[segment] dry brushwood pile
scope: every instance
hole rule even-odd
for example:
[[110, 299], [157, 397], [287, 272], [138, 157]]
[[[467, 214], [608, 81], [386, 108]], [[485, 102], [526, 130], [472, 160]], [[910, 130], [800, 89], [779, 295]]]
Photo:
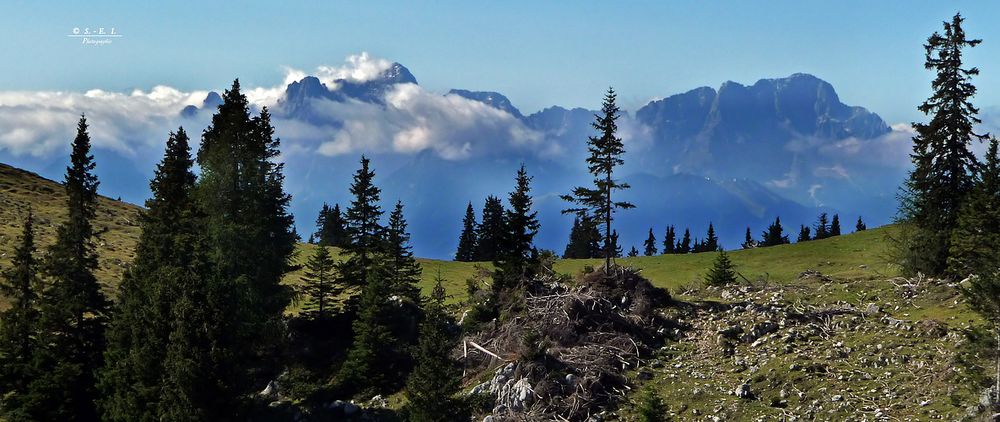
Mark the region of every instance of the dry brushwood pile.
[[632, 268], [614, 268], [612, 274], [606, 276], [603, 268], [583, 276], [576, 284], [569, 286], [554, 279], [536, 279], [537, 288], [525, 298], [522, 313], [503, 322], [494, 322], [465, 340], [468, 376], [473, 379], [491, 378], [473, 388], [472, 394], [485, 394], [493, 398], [492, 420], [587, 420], [590, 416], [613, 409], [629, 389], [628, 371], [638, 367], [662, 345], [666, 336], [674, 327], [654, 311], [670, 302], [669, 293], [653, 286]]

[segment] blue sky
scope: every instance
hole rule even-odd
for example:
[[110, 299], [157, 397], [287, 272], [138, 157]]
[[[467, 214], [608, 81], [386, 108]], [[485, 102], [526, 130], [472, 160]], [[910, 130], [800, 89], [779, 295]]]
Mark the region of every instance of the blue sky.
[[[283, 80], [283, 65], [306, 70], [325, 64], [341, 64], [346, 56], [363, 51], [407, 65], [424, 87], [437, 91], [458, 88], [500, 91], [526, 113], [551, 105], [597, 107], [604, 87], [615, 85], [627, 109], [634, 109], [649, 100], [703, 85], [716, 87], [726, 79], [749, 84], [762, 77], [780, 77], [796, 72], [810, 72], [832, 83], [846, 103], [867, 106], [891, 123], [920, 119], [914, 107], [927, 96], [930, 74], [922, 68], [922, 42], [958, 9], [967, 17], [967, 32], [986, 41], [968, 55], [968, 62], [981, 68], [979, 106], [1000, 105], [1000, 63], [1000, 31], [994, 22], [1000, 8], [996, 2], [877, 2], [865, 1], [813, 2], [791, 1], [745, 2], [548, 2], [526, 1], [482, 2], [455, 1], [397, 2], [172, 2], [160, 5], [103, 1], [48, 3], [17, 1], [5, 4], [0, 23], [5, 33], [0, 39], [5, 58], [0, 78], [0, 91], [101, 89], [119, 91], [167, 85], [183, 90], [220, 89], [237, 76], [251, 86], [273, 86]], [[84, 46], [65, 36], [75, 27], [114, 27], [123, 37], [106, 46]]]

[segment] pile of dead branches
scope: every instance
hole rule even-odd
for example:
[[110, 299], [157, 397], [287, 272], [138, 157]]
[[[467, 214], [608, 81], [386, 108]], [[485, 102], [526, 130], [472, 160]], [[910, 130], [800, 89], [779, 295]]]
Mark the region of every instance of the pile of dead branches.
[[[525, 299], [522, 312], [518, 316], [488, 325], [483, 330], [465, 339], [467, 344], [472, 344], [479, 353], [467, 352], [465, 358], [470, 377], [474, 378], [499, 366], [514, 362], [515, 368], [511, 381], [527, 378], [534, 396], [530, 406], [517, 412], [517, 416], [546, 419], [585, 420], [588, 416], [613, 407], [624, 395], [629, 382], [624, 373], [637, 366], [663, 343], [665, 334], [673, 326], [654, 311], [670, 302], [669, 294], [665, 290], [654, 287], [634, 269], [618, 267], [607, 276], [602, 268], [583, 276], [572, 287], [552, 280], [541, 280]], [[494, 411], [514, 416], [511, 409], [498, 408]]]

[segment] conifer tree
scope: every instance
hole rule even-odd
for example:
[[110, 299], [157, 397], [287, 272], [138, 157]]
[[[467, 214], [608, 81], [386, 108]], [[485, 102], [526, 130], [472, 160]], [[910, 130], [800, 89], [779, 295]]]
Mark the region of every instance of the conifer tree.
[[867, 227], [866, 228], [866, 224], [862, 221], [862, 217], [860, 215], [857, 220], [855, 230], [856, 232], [861, 231], [865, 231]]
[[620, 110], [616, 103], [616, 95], [613, 89], [609, 88], [603, 103], [601, 114], [595, 116], [594, 128], [599, 132], [599, 136], [588, 138], [588, 149], [591, 155], [587, 160], [589, 172], [594, 176], [594, 188], [576, 187], [570, 195], [562, 195], [561, 198], [580, 207], [567, 209], [563, 213], [590, 214], [597, 224], [604, 226], [603, 234], [605, 238], [604, 253], [606, 272], [611, 266], [614, 249], [611, 244], [613, 214], [616, 209], [625, 209], [634, 208], [633, 204], [626, 202], [613, 200], [612, 195], [614, 191], [628, 189], [629, 185], [613, 179], [614, 168], [623, 164], [624, 146], [621, 139], [617, 137], [617, 120], [620, 116]]
[[682, 240], [677, 244], [676, 249], [676, 253], [681, 254], [686, 254], [692, 252], [691, 238], [689, 229], [685, 228], [685, 231]]
[[[192, 415], [191, 409], [177, 409], [164, 399], [169, 377], [182, 363], [168, 359], [167, 351], [182, 333], [174, 333], [174, 328], [179, 318], [174, 309], [179, 298], [194, 294], [205, 295], [208, 288], [201, 276], [208, 272], [199, 217], [192, 196], [195, 180], [188, 138], [182, 127], [169, 135], [164, 155], [149, 185], [154, 197], [146, 201], [146, 209], [140, 220], [142, 231], [132, 266], [127, 271], [119, 288], [119, 298], [108, 332], [108, 347], [105, 357], [108, 365], [101, 374], [100, 385], [105, 394], [102, 403], [103, 419], [108, 420], [133, 421], [160, 420], [169, 414], [179, 417], [183, 414]], [[186, 348], [207, 351], [210, 346], [200, 337], [198, 342], [188, 344]], [[201, 372], [205, 380], [200, 381], [202, 386], [210, 385], [215, 381], [205, 372]], [[189, 332], [184, 336], [201, 336]], [[200, 389], [201, 394], [207, 394], [208, 390]]]
[[674, 226], [669, 225], [666, 230], [663, 242], [663, 254], [672, 254], [676, 253], [676, 243], [677, 241]]
[[612, 249], [611, 256], [614, 258], [618, 258], [623, 256], [623, 251], [621, 246], [618, 241], [619, 237], [617, 231], [613, 229], [611, 236], [610, 245]]
[[479, 227], [476, 245], [476, 256], [475, 261], [485, 262], [494, 261], [497, 257], [501, 242], [506, 226], [504, 215], [505, 211], [501, 199], [491, 195], [486, 198], [482, 214], [481, 223]]
[[637, 257], [639, 253], [635, 246], [633, 245], [629, 251], [627, 255], [629, 257]]
[[816, 222], [813, 239], [818, 240], [827, 238], [831, 236], [830, 229], [831, 229], [828, 220], [828, 216], [825, 212], [820, 214]]
[[594, 224], [587, 218], [581, 219], [579, 215], [575, 215], [570, 235], [570, 239], [564, 254], [564, 258], [579, 259], [596, 258], [602, 256], [599, 234]]
[[712, 252], [720, 249], [720, 246], [718, 242], [718, 238], [715, 232], [714, 225], [710, 222], [707, 232], [707, 236], [704, 242], [703, 251]]
[[461, 391], [462, 367], [451, 356], [451, 352], [457, 347], [459, 340], [459, 332], [454, 321], [445, 308], [445, 291], [442, 285], [443, 279], [438, 275], [431, 297], [425, 302], [424, 309], [425, 318], [421, 324], [419, 341], [415, 354], [416, 365], [407, 380], [406, 394], [408, 403], [405, 410], [409, 421], [418, 422], [440, 422], [467, 421], [469, 417], [465, 403], [455, 396]]
[[769, 246], [775, 246], [790, 243], [788, 236], [783, 234], [783, 229], [780, 222], [780, 217], [776, 217], [775, 222], [770, 225], [767, 230], [763, 232], [760, 246], [768, 247]]
[[459, 238], [459, 242], [455, 256], [455, 261], [466, 262], [470, 262], [474, 261], [476, 257], [477, 227], [474, 210], [470, 201], [467, 207], [465, 216], [463, 219], [463, 228]]
[[810, 227], [804, 225], [800, 225], [800, 231], [798, 237], [796, 241], [799, 242], [804, 242], [812, 240], [810, 232]]
[[515, 178], [515, 190], [510, 193], [508, 200], [511, 209], [505, 211], [504, 221], [505, 228], [498, 257], [495, 261], [495, 268], [493, 288], [495, 293], [504, 289], [514, 287], [523, 280], [532, 278], [537, 261], [537, 251], [534, 246], [533, 241], [539, 227], [537, 212], [532, 211], [532, 198], [530, 194], [530, 183], [533, 178], [528, 176], [524, 165], [522, 164]]
[[343, 215], [338, 203], [332, 209], [328, 204], [324, 203], [316, 222], [317, 226], [317, 231], [314, 237], [328, 246], [343, 248], [348, 247], [350, 240]]
[[750, 249], [755, 247], [759, 244], [754, 240], [752, 236], [750, 227], [748, 226], [746, 230], [745, 237], [745, 241], [740, 245], [744, 249]]
[[36, 359], [35, 378], [29, 386], [31, 408], [24, 413], [35, 420], [98, 420], [96, 374], [104, 364], [105, 334], [110, 304], [102, 292], [94, 274], [98, 263], [93, 239], [95, 234], [91, 221], [95, 215], [98, 181], [93, 172], [95, 165], [90, 150], [91, 146], [86, 119], [81, 117], [72, 146], [71, 163], [67, 170], [64, 185], [67, 198], [68, 218], [57, 227], [56, 240], [42, 266], [43, 274], [48, 287], [43, 291], [39, 317], [39, 349]]
[[669, 409], [658, 394], [652, 388], [648, 388], [644, 390], [639, 399], [640, 401], [637, 408], [638, 416], [638, 422], [665, 422], [669, 420], [668, 413]]
[[656, 240], [653, 231], [650, 227], [646, 241], [644, 243], [644, 250], [643, 252], [645, 256], [652, 256], [657, 254]]
[[295, 243], [292, 227], [293, 219], [288, 210], [290, 196], [284, 192], [283, 164], [278, 161], [280, 140], [275, 137], [266, 106], [255, 118], [250, 116], [250, 105], [237, 80], [223, 95], [223, 102], [204, 133], [196, 159], [202, 172], [194, 190], [203, 221], [208, 255], [213, 267], [213, 283], [222, 283], [215, 292], [225, 296], [216, 299], [222, 307], [215, 321], [223, 335], [217, 339], [216, 355], [230, 354], [217, 363], [222, 377], [218, 382], [225, 390], [219, 398], [231, 400], [235, 406], [244, 401], [248, 392], [261, 390], [278, 368], [276, 361], [285, 337], [283, 314], [292, 297], [291, 288], [281, 283], [282, 277], [288, 270]]
[[962, 26], [963, 18], [957, 13], [950, 22], [943, 22], [944, 33], [933, 32], [925, 45], [925, 68], [936, 72], [932, 85], [934, 94], [917, 108], [932, 119], [927, 123], [914, 123], [915, 136], [911, 158], [914, 164], [901, 196], [900, 218], [905, 222], [903, 240], [898, 246], [904, 272], [938, 275], [946, 271], [952, 233], [956, 226], [959, 212], [967, 196], [974, 186], [974, 177], [979, 164], [969, 147], [973, 140], [982, 141], [987, 136], [974, 133], [974, 126], [981, 122], [977, 115], [979, 110], [969, 101], [977, 92], [970, 79], [979, 73], [979, 69], [963, 67], [963, 49], [977, 46], [982, 40], [967, 38]]
[[22, 232], [12, 257], [10, 268], [3, 272], [0, 282], [0, 292], [11, 306], [0, 313], [0, 390], [5, 392], [0, 398], [0, 415], [9, 420], [30, 420], [31, 416], [26, 407], [29, 383], [36, 377], [33, 371], [33, 359], [38, 346], [35, 337], [38, 312], [38, 290], [41, 286], [38, 276], [38, 263], [35, 257], [36, 250], [34, 240], [33, 217], [30, 208], [23, 224]]
[[392, 332], [397, 321], [396, 316], [398, 309], [391, 297], [393, 290], [391, 272], [382, 260], [374, 259], [374, 264], [366, 273], [367, 280], [360, 297], [358, 316], [353, 323], [354, 340], [338, 375], [340, 385], [364, 396], [390, 393], [400, 386], [399, 380], [405, 379], [405, 362], [399, 352], [405, 348]]
[[983, 275], [995, 272], [1000, 261], [1000, 153], [996, 139], [992, 137], [986, 154], [986, 160], [979, 173], [976, 184], [962, 208], [958, 220], [958, 224], [951, 238], [949, 254], [949, 273], [964, 277], [970, 274], [978, 274]]
[[581, 221], [581, 227], [583, 231], [583, 236], [588, 253], [586, 258], [599, 258], [603, 257], [603, 237], [598, 226], [594, 220], [588, 216], [585, 216]]
[[839, 219], [839, 214], [834, 214], [831, 221], [830, 227], [830, 231], [829, 235], [832, 237], [841, 235], [841, 231]]
[[712, 267], [706, 276], [706, 284], [714, 286], [722, 286], [731, 284], [736, 282], [736, 276], [735, 267], [728, 255], [724, 250], [720, 250], [717, 255]]
[[342, 292], [343, 288], [335, 282], [336, 278], [336, 263], [331, 256], [328, 245], [321, 241], [305, 265], [305, 271], [302, 277], [301, 291], [309, 300], [311, 307], [308, 312], [316, 319], [322, 320], [330, 316], [333, 303]]
[[377, 252], [382, 248], [385, 233], [385, 229], [380, 222], [383, 212], [379, 204], [381, 191], [374, 183], [375, 173], [370, 167], [370, 160], [362, 155], [361, 160], [361, 166], [354, 176], [349, 192], [354, 196], [345, 214], [346, 226], [350, 239], [350, 243], [346, 248], [350, 253], [350, 257], [339, 265], [339, 271], [342, 285], [359, 287], [365, 286], [370, 278], [367, 274], [375, 264]]
[[564, 250], [563, 257], [565, 259], [575, 259], [579, 258], [578, 253], [580, 246], [581, 234], [580, 219], [578, 215], [574, 216], [573, 225], [572, 225], [568, 242]]

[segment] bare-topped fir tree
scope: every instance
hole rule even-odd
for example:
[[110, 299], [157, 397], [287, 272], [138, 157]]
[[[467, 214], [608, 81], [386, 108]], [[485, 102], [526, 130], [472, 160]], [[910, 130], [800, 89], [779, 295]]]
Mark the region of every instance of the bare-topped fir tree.
[[592, 220], [596, 224], [603, 225], [605, 271], [610, 269], [614, 252], [612, 244], [612, 222], [615, 209], [627, 209], [636, 207], [631, 203], [613, 200], [612, 193], [617, 190], [629, 189], [630, 185], [614, 180], [614, 168], [625, 163], [621, 157], [625, 152], [622, 139], [616, 136], [620, 108], [616, 105], [616, 95], [612, 87], [608, 89], [600, 114], [595, 115], [595, 122], [591, 125], [597, 130], [599, 135], [589, 137], [588, 143], [590, 155], [587, 159], [588, 170], [594, 177], [594, 187], [575, 187], [570, 195], [562, 195], [561, 198], [579, 206], [563, 210], [563, 213], [574, 213]]

